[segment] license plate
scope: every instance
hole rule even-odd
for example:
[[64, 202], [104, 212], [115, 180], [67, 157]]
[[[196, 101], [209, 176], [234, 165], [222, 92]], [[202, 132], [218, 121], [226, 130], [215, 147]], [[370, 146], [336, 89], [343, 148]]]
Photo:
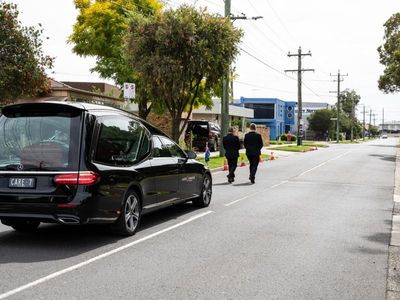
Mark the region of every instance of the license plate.
[[35, 188], [35, 184], [36, 182], [35, 178], [29, 178], [23, 177], [25, 178], [10, 178], [9, 181], [9, 187], [12, 188]]

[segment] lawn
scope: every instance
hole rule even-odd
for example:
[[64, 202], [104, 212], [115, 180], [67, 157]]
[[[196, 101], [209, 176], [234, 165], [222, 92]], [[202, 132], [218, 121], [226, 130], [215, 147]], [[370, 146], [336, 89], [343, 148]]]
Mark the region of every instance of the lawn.
[[314, 147], [323, 148], [329, 147], [330, 146], [326, 143], [320, 143], [308, 141], [307, 142], [303, 142], [303, 146], [310, 146]]
[[[323, 148], [328, 147], [329, 147], [328, 143], [321, 142], [309, 140], [305, 141], [303, 139], [302, 145], [303, 143], [303, 146], [314, 146]], [[270, 145], [297, 145], [297, 142], [292, 142], [290, 143], [286, 141], [270, 141]], [[269, 148], [271, 149], [275, 148], [276, 149], [274, 146], [273, 148]]]
[[[225, 157], [211, 157], [210, 160], [207, 165], [208, 165], [210, 169], [214, 169], [216, 168], [223, 167], [224, 163]], [[240, 153], [240, 156], [238, 160], [238, 165], [239, 167], [242, 161], [243, 160], [247, 165], [248, 161], [246, 155], [242, 153]], [[269, 155], [265, 154], [262, 154], [261, 157], [262, 159], [267, 160], [269, 159]], [[205, 164], [204, 158], [198, 158], [197, 160]]]
[[316, 145], [304, 145], [300, 146], [294, 145], [289, 145], [285, 146], [275, 147], [274, 150], [282, 151], [299, 152], [303, 152], [307, 151], [314, 150], [315, 146]]

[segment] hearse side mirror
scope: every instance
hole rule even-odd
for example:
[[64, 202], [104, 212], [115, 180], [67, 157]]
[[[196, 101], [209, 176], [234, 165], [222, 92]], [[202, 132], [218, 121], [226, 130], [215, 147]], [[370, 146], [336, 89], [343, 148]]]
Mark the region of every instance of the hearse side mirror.
[[190, 151], [190, 150], [186, 152], [188, 160], [189, 159], [194, 159], [198, 156], [197, 155], [194, 151]]

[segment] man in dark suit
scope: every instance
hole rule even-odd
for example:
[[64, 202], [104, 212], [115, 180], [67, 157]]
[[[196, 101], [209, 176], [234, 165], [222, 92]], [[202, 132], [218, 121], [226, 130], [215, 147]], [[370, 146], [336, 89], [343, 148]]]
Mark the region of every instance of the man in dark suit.
[[255, 182], [255, 176], [257, 169], [261, 153], [261, 150], [263, 146], [263, 143], [262, 138], [260, 134], [256, 132], [256, 126], [253, 122], [250, 126], [250, 131], [245, 135], [244, 140], [244, 146], [246, 150], [246, 155], [249, 161], [250, 167], [250, 174], [249, 178], [252, 184], [256, 183]]
[[231, 183], [234, 181], [235, 174], [234, 174], [237, 167], [237, 163], [239, 155], [240, 143], [239, 139], [238, 137], [234, 135], [234, 130], [231, 126], [228, 130], [228, 134], [223, 138], [223, 146], [225, 150], [225, 155], [228, 162], [229, 174], [227, 175], [228, 179], [228, 182]]

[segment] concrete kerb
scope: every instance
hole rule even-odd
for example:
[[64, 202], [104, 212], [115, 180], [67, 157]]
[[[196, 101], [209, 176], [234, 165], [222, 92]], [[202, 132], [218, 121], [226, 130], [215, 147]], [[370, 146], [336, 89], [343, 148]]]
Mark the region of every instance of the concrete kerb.
[[386, 295], [386, 299], [390, 300], [395, 299], [400, 299], [400, 148], [398, 148], [396, 154], [395, 181], [395, 186], [394, 190], [393, 199], [392, 226], [391, 237], [389, 246], [388, 265], [387, 278]]
[[[289, 156], [302, 154], [301, 152], [297, 152], [283, 151], [276, 150], [265, 147], [263, 147], [261, 152], [263, 153], [261, 154], [267, 154], [271, 156], [271, 152], [273, 152], [276, 159], [280, 157], [287, 157]], [[211, 172], [223, 171], [223, 167], [217, 167], [219, 168], [210, 169]], [[211, 157], [217, 157], [219, 156], [219, 152], [217, 151], [211, 153]], [[204, 158], [204, 153], [200, 152], [202, 153], [197, 153], [197, 157], [202, 158]], [[239, 152], [241, 153], [245, 153], [245, 149], [241, 149]]]

